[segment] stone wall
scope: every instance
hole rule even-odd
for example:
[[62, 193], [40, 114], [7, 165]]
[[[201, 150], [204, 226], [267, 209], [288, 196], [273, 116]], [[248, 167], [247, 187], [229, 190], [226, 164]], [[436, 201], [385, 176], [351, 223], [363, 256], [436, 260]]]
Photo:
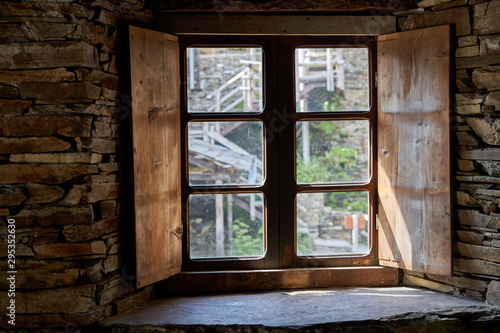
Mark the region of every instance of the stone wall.
[[[0, 2], [0, 169], [1, 263], [2, 272], [7, 272], [6, 243], [7, 219], [16, 220], [16, 328], [55, 327], [75, 333], [79, 326], [89, 324], [113, 313], [120, 312], [134, 304], [150, 297], [151, 288], [133, 290], [134, 262], [124, 258], [133, 258], [133, 221], [130, 210], [128, 159], [128, 120], [130, 101], [128, 78], [128, 23], [148, 27], [154, 20], [154, 12], [145, 9], [143, 0], [71, 0]], [[4, 277], [0, 282], [0, 302], [3, 314], [10, 299], [7, 295], [8, 281]], [[15, 328], [5, 322], [8, 318], [2, 314], [2, 327]]]
[[452, 122], [453, 130], [453, 192], [454, 222], [453, 231], [454, 271], [452, 277], [442, 277], [406, 272], [403, 282], [407, 284], [424, 286], [429, 288], [467, 296], [500, 306], [500, 117], [500, 1], [468, 0], [426, 0], [419, 3], [419, 9], [398, 13], [401, 30], [410, 30], [444, 24], [453, 24], [455, 28], [453, 43], [455, 55], [454, 61], [455, 83], [452, 88], [454, 100]]

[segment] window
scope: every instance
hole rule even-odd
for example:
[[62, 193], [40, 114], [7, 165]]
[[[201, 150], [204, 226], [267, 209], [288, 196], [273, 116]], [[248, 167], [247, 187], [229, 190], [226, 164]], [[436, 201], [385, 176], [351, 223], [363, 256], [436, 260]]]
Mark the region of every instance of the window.
[[[449, 92], [449, 26], [382, 36], [378, 40], [358, 37], [194, 36], [177, 37], [131, 27], [132, 107], [138, 286], [145, 285], [185, 270], [209, 270], [352, 266], [378, 264], [443, 274], [450, 272], [449, 179]], [[232, 88], [223, 81], [206, 100], [215, 99], [216, 103], [196, 103], [196, 85], [202, 85], [200, 69], [190, 56], [179, 63], [185, 53], [194, 57], [240, 52], [254, 55], [241, 60], [243, 67], [233, 66], [233, 77], [246, 78], [245, 89]], [[238, 237], [249, 239], [243, 250]], [[237, 134], [245, 131], [249, 140], [242, 140]], [[235, 206], [239, 207], [239, 219], [234, 218]], [[356, 79], [342, 79], [342, 75], [355, 75]], [[375, 67], [380, 78], [376, 89]], [[341, 72], [339, 64], [352, 69]], [[319, 86], [317, 77], [326, 78]], [[177, 88], [182, 77], [183, 88]], [[189, 223], [181, 227], [181, 219]]]

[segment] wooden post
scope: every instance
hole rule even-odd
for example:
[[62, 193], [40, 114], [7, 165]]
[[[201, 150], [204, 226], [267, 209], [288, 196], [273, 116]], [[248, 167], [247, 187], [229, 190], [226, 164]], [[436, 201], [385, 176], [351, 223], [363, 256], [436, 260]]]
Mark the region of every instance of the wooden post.
[[233, 247], [233, 209], [232, 211], [233, 203], [233, 194], [228, 194], [226, 195], [227, 205], [227, 236], [229, 249], [228, 252], [229, 255], [232, 255]]
[[356, 253], [358, 250], [359, 236], [358, 229], [359, 231], [358, 224], [358, 214], [353, 214], [353, 218], [352, 237], [352, 242], [353, 244], [352, 249], [353, 253]]
[[[216, 235], [216, 257], [220, 257], [224, 256], [224, 211], [223, 202], [224, 194], [215, 194], [215, 207], [216, 223], [215, 227]], [[215, 184], [222, 184], [222, 180], [217, 180]]]

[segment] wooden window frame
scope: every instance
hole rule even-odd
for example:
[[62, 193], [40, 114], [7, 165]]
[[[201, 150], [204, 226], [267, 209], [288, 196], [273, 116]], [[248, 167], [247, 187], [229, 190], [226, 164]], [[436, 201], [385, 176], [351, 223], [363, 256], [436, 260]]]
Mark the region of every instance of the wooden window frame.
[[[181, 139], [182, 199], [183, 205], [188, 206], [188, 197], [193, 194], [249, 192], [259, 191], [264, 194], [266, 201], [267, 254], [262, 259], [230, 259], [226, 258], [190, 259], [189, 250], [189, 238], [188, 208], [183, 210], [183, 271], [243, 270], [248, 269], [284, 269], [308, 267], [336, 267], [369, 266], [378, 264], [378, 251], [375, 232], [376, 182], [376, 137], [375, 132], [377, 102], [375, 93], [376, 37], [295, 36], [291, 37], [280, 36], [190, 35], [179, 37], [180, 69], [183, 84], [181, 88]], [[264, 185], [250, 188], [243, 186], [190, 186], [188, 180], [187, 126], [190, 121], [236, 121], [238, 120], [255, 120], [263, 122], [265, 129], [264, 136], [272, 139], [265, 141], [266, 178]], [[190, 47], [263, 47], [264, 109], [262, 113], [188, 113], [187, 93], [186, 49]], [[369, 96], [371, 105], [368, 111], [324, 112], [299, 113], [295, 111], [294, 50], [305, 45], [317, 47], [342, 47], [351, 48], [366, 47], [369, 51]], [[369, 155], [371, 176], [369, 181], [362, 185], [327, 184], [310, 186], [295, 184], [295, 124], [301, 120], [368, 120], [370, 124], [370, 146]], [[296, 225], [290, 222], [296, 220], [294, 205], [296, 194], [315, 191], [355, 191], [368, 191], [370, 200], [369, 220], [370, 242], [371, 247], [368, 255], [340, 255], [300, 257], [295, 253]], [[279, 161], [278, 165], [271, 167], [271, 161]]]
[[[379, 186], [378, 195], [380, 215], [378, 221], [379, 246], [378, 253], [380, 265], [445, 275], [451, 273], [450, 135], [449, 123], [450, 107], [450, 44], [451, 30], [449, 25], [412, 31], [379, 36], [377, 51], [378, 95], [378, 113], [377, 125]], [[282, 288], [298, 288], [310, 286], [379, 285], [392, 285], [397, 283], [397, 270], [378, 266], [362, 267], [324, 267], [285, 269], [251, 269], [241, 271], [181, 272], [181, 248], [180, 233], [182, 204], [180, 189], [180, 146], [175, 137], [180, 138], [180, 86], [175, 83], [180, 81], [177, 38], [168, 34], [130, 27], [132, 99], [132, 129], [134, 164], [134, 181], [137, 263], [137, 286], [141, 287], [174, 276], [165, 281], [171, 288], [197, 290], [196, 282], [216, 283], [212, 289], [218, 290]], [[415, 173], [411, 188], [405, 187], [409, 174], [415, 167], [415, 161], [424, 172]], [[282, 249], [279, 258], [280, 263], [288, 261], [290, 249]], [[411, 146], [423, 141], [430, 147], [411, 150]], [[415, 214], [416, 197], [426, 199], [419, 204], [421, 214]], [[439, 169], [432, 166], [432, 154], [439, 156]], [[398, 85], [394, 83], [401, 77], [406, 78], [411, 84]], [[430, 129], [438, 131], [441, 138], [429, 137]], [[387, 67], [396, 72], [393, 76], [388, 75]], [[434, 97], [437, 87], [443, 95]], [[413, 151], [417, 151], [417, 159], [412, 161]], [[435, 59], [438, 65], [430, 66]], [[421, 246], [411, 246], [413, 241]], [[412, 105], [421, 105], [420, 110]], [[339, 276], [348, 277], [348, 282]], [[164, 177], [165, 182], [157, 182]]]

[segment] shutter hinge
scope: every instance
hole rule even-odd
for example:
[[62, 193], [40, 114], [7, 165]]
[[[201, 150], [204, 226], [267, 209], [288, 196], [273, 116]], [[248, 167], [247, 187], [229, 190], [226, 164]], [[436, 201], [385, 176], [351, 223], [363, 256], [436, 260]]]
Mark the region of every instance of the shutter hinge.
[[380, 215], [376, 214], [376, 222], [375, 220], [376, 224], [376, 230], [380, 229], [379, 228], [379, 216]]

